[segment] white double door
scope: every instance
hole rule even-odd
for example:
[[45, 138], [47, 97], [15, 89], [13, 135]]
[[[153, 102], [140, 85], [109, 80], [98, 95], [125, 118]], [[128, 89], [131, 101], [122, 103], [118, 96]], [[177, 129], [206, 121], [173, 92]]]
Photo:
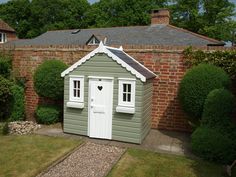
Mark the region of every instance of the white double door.
[[89, 85], [88, 116], [88, 134], [89, 136], [94, 138], [111, 139], [112, 137], [112, 113], [113, 91], [113, 81], [112, 79], [108, 79], [90, 78], [89, 81]]

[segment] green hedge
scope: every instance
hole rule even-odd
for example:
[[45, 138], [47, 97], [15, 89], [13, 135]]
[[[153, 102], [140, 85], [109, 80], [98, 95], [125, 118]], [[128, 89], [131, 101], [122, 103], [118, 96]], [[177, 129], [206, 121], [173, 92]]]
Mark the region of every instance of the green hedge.
[[34, 88], [36, 92], [39, 96], [46, 97], [53, 99], [62, 99], [63, 97], [64, 85], [64, 81], [62, 77], [61, 76], [61, 72], [63, 72], [67, 67], [67, 65], [62, 62], [58, 60], [48, 60], [44, 62], [36, 69], [34, 76]]
[[180, 87], [178, 96], [183, 109], [188, 114], [190, 118], [194, 118], [194, 120], [200, 120], [202, 115], [204, 103], [206, 98], [210, 91], [214, 89], [221, 88], [229, 88], [231, 84], [231, 82], [230, 78], [225, 71], [218, 67], [211, 65], [205, 64], [201, 64], [199, 65], [194, 67], [187, 71], [182, 80], [180, 84]]
[[192, 151], [197, 155], [201, 157], [206, 160], [207, 160], [224, 164], [229, 164], [236, 158], [234, 150], [234, 144], [227, 134], [221, 133], [218, 129], [214, 129], [206, 127], [198, 127], [194, 132], [191, 137], [191, 141]]
[[7, 55], [0, 53], [0, 75], [4, 77], [5, 78], [9, 78], [11, 74], [11, 70], [12, 66], [11, 62], [12, 60], [10, 55]]
[[201, 123], [206, 126], [214, 128], [217, 127], [222, 127], [226, 126], [225, 128], [227, 129], [227, 127], [231, 122], [232, 124], [231, 115], [232, 114], [234, 107], [234, 98], [233, 94], [229, 91], [225, 89], [215, 89], [209, 93], [205, 101], [202, 119]]
[[231, 77], [231, 78], [235, 78], [236, 76], [236, 50], [230, 51], [216, 51], [206, 52], [199, 50], [195, 51], [190, 47], [184, 51], [184, 55], [185, 61], [188, 66], [192, 66], [197, 65], [201, 63], [205, 63], [212, 64], [216, 66], [220, 67], [226, 71]]
[[8, 80], [1, 76], [0, 77], [0, 120], [4, 120], [8, 118], [9, 118], [10, 115], [11, 105], [12, 96], [11, 89], [12, 84], [11, 81]]
[[58, 107], [50, 105], [40, 105], [42, 106], [38, 106], [36, 110], [36, 119], [38, 123], [43, 124], [52, 124], [58, 122], [60, 118], [60, 109]]
[[10, 119], [10, 121], [15, 121], [24, 120], [25, 114], [25, 106], [24, 93], [24, 89], [21, 87], [17, 85], [13, 85], [10, 89], [13, 97], [12, 104]]

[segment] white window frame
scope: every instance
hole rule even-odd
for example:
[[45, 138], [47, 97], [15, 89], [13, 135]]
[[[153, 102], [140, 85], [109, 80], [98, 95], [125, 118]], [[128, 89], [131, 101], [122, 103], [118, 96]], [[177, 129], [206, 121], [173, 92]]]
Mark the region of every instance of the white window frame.
[[[99, 45], [99, 40], [94, 37], [92, 37], [90, 41], [89, 40], [88, 45]], [[97, 39], [98, 42], [96, 42]]]
[[0, 32], [1, 37], [0, 40], [1, 38], [0, 43], [4, 43], [7, 42], [7, 37], [6, 33]]
[[[83, 103], [84, 101], [84, 76], [70, 75], [69, 78], [69, 101], [75, 102], [79, 102]], [[74, 81], [80, 81], [80, 97], [74, 97], [74, 91], [73, 93], [74, 89]]]
[[[118, 83], [119, 81], [118, 86], [119, 84], [118, 93], [118, 106], [126, 107], [130, 107], [134, 108], [135, 106], [135, 95], [136, 79], [128, 78], [118, 78]], [[123, 84], [131, 84], [131, 102], [123, 101]]]

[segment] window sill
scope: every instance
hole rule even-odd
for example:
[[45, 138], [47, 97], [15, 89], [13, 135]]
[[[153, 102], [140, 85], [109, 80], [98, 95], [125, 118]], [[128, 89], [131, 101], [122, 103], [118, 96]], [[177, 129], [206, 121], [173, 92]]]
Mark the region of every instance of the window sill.
[[135, 108], [133, 107], [117, 106], [116, 108], [116, 112], [124, 113], [133, 114], [135, 113]]
[[82, 102], [76, 102], [68, 101], [66, 105], [67, 107], [74, 108], [80, 108], [80, 109], [84, 108], [84, 103]]

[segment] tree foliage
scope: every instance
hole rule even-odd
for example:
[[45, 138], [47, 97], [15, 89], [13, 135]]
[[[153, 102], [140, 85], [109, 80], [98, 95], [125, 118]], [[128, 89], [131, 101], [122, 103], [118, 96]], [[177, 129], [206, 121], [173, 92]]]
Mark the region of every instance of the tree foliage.
[[0, 4], [0, 17], [7, 22], [14, 28], [15, 28], [20, 38], [31, 38], [43, 33], [48, 30], [61, 29], [72, 29], [77, 28], [100, 27], [124, 26], [133, 25], [146, 25], [150, 24], [150, 14], [151, 10], [166, 7], [171, 10], [171, 23], [179, 27], [185, 28], [191, 31], [209, 36], [221, 40], [229, 40], [233, 41], [236, 31], [236, 22], [230, 17], [235, 16], [234, 10], [236, 6], [228, 0], [144, 0], [101, 0], [98, 2], [91, 5], [85, 0], [15, 0], [11, 0], [4, 4]]

